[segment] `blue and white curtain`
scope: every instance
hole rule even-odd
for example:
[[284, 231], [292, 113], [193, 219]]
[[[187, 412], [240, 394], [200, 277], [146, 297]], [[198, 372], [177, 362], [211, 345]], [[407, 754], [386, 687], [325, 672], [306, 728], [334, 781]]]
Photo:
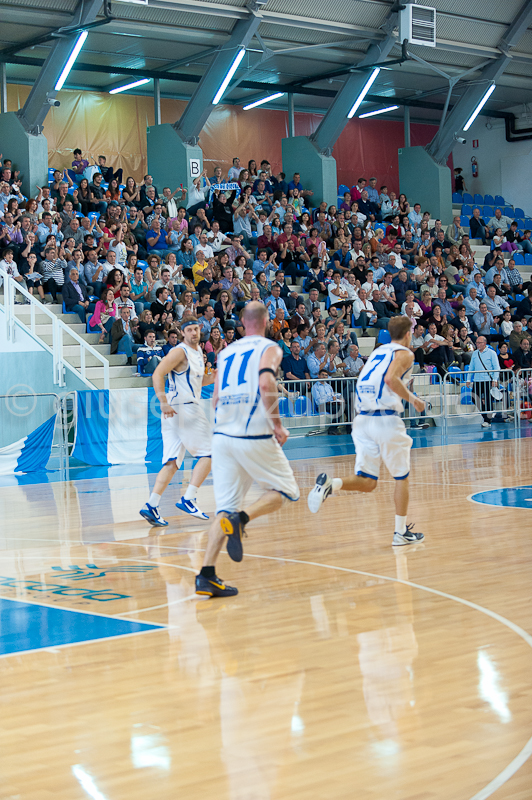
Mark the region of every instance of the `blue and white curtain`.
[[[140, 464], [149, 463], [162, 464], [162, 443], [160, 423], [160, 405], [153, 388], [144, 387], [137, 389], [109, 390], [77, 392], [77, 423], [75, 444], [72, 456], [85, 464], [94, 465]], [[207, 398], [212, 395], [213, 386], [207, 386], [202, 392], [202, 397]]]
[[34, 431], [17, 441], [0, 449], [0, 475], [6, 475], [19, 474], [45, 470], [51, 454], [56, 420], [56, 413]]

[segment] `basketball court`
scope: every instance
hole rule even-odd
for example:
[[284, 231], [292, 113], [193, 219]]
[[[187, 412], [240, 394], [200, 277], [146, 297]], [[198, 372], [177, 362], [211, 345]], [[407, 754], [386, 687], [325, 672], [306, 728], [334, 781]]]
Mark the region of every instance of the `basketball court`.
[[[368, 496], [342, 493], [327, 501], [318, 516], [309, 514], [305, 500], [318, 472], [349, 474], [354, 464], [349, 437], [291, 438], [288, 453], [302, 492], [301, 502], [285, 505], [279, 513], [249, 524], [244, 560], [239, 566], [222, 553], [218, 573], [241, 593], [229, 599], [203, 599], [193, 593], [206, 539], [205, 524], [171, 511], [185, 470], [168, 489], [160, 508], [170, 525], [163, 535], [154, 535], [137, 513], [155, 476], [140, 467], [71, 472], [69, 481], [31, 476], [1, 479], [0, 504], [3, 520], [0, 579], [2, 724], [0, 762], [2, 800], [118, 800], [215, 797], [221, 800], [348, 799], [403, 800], [529, 800], [532, 794], [532, 635], [530, 580], [532, 483], [532, 458], [527, 423], [518, 439], [502, 425], [476, 438], [455, 432], [447, 446], [423, 433], [412, 452], [411, 519], [426, 536], [424, 544], [392, 549], [393, 481], [384, 474], [376, 493]], [[197, 496], [208, 514], [215, 509], [210, 478]]]

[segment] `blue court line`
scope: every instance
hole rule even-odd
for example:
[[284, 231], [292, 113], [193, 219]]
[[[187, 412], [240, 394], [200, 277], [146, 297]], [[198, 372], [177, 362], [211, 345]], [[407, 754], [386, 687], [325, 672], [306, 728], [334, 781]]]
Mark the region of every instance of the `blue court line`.
[[149, 623], [137, 622], [118, 618], [35, 603], [24, 602], [8, 598], [0, 598], [0, 657], [12, 654], [59, 646], [78, 644], [120, 636], [144, 633], [166, 627]]
[[479, 492], [471, 495], [469, 499], [477, 503], [489, 506], [494, 506], [514, 508], [525, 508], [532, 512], [532, 485], [527, 485], [515, 487], [501, 488]]
[[[433, 428], [418, 430], [410, 428], [407, 433], [413, 438], [413, 449], [512, 440], [518, 438], [532, 438], [532, 425], [526, 422], [516, 431], [513, 425], [502, 423], [494, 423], [489, 431], [472, 425], [449, 427], [445, 441], [443, 442], [441, 428]], [[355, 454], [355, 449], [350, 435], [329, 436], [325, 435], [305, 437], [292, 434], [283, 449], [290, 461], [316, 459]], [[161, 465], [156, 463], [107, 466], [88, 466], [78, 462], [70, 466], [69, 480], [74, 482], [88, 479], [155, 474], [159, 472]], [[59, 470], [29, 473], [24, 475], [0, 476], [0, 488], [11, 486], [24, 486], [60, 482], [62, 478]], [[191, 469], [195, 460], [186, 458], [183, 465], [185, 470]]]

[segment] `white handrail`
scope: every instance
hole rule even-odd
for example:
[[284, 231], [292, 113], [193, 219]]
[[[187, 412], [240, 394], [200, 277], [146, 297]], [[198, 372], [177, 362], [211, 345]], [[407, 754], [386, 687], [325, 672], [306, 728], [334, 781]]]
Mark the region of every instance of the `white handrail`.
[[[86, 375], [86, 354], [92, 355], [100, 361], [104, 370], [104, 389], [109, 389], [109, 361], [91, 345], [83, 339], [43, 304], [39, 301], [9, 275], [1, 271], [0, 276], [3, 280], [4, 286], [4, 303], [6, 340], [14, 343], [16, 326], [20, 326], [27, 332], [44, 348], [53, 355], [53, 383], [61, 387], [65, 386], [64, 371], [66, 368], [80, 378], [87, 387], [94, 389], [94, 385]], [[65, 332], [81, 347], [81, 370], [77, 369], [65, 360], [63, 352], [63, 336]], [[52, 347], [50, 348], [35, 332], [35, 313], [43, 314], [49, 317], [52, 322]], [[29, 328], [15, 313], [15, 297], [17, 291], [31, 303]]]

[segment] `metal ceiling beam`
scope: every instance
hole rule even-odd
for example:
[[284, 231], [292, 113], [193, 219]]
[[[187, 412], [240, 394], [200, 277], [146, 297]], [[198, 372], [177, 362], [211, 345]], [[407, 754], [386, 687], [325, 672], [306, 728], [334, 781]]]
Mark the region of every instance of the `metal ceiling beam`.
[[351, 74], [342, 86], [315, 132], [309, 137], [316, 147], [319, 153], [330, 155], [337, 140], [348, 121], [347, 115], [352, 107], [355, 100], [362, 90], [369, 77], [369, 71], [362, 70], [365, 66], [370, 67], [385, 61], [397, 42], [392, 30], [397, 17], [397, 12], [391, 12], [385, 24], [387, 32], [387, 37], [384, 41], [371, 44], [364, 58], [356, 66], [358, 71]]
[[480, 79], [471, 84], [449, 114], [434, 138], [426, 148], [427, 152], [434, 158], [437, 163], [445, 164], [456, 140], [456, 135], [461, 132], [465, 124], [491, 84], [496, 83], [512, 60], [509, 50], [519, 42], [532, 20], [532, 0], [526, 0], [520, 12], [514, 21], [509, 27], [500, 43], [500, 49], [502, 54], [497, 61], [489, 63], [481, 72]]
[[179, 120], [174, 126], [176, 130], [185, 143], [195, 145], [202, 129], [214, 107], [213, 100], [221, 82], [227, 74], [239, 50], [247, 46], [257, 31], [261, 21], [260, 5], [253, 2], [248, 5], [249, 10], [247, 19], [237, 21], [228, 43], [218, 51], [202, 77], [192, 97]]
[[[89, 0], [86, 4], [81, 0], [76, 13], [71, 19], [70, 28], [75, 28], [74, 32], [68, 32], [68, 26], [66, 34], [54, 42], [38, 76], [22, 109], [16, 113], [27, 131], [33, 134], [40, 133], [45, 118], [57, 93], [54, 87], [70, 56], [80, 30], [84, 26], [94, 22], [102, 6], [102, 0]], [[62, 33], [61, 28], [57, 33]]]
[[188, 57], [182, 58], [180, 60], [168, 63], [158, 68], [167, 72], [171, 70], [179, 68], [179, 67], [195, 63], [204, 58], [214, 55], [219, 49], [219, 47], [213, 47]]

